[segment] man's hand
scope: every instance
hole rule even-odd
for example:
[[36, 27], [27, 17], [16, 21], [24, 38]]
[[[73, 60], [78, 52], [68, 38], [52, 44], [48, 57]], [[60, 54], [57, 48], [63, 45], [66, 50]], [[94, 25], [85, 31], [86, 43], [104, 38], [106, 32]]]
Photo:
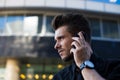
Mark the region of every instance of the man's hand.
[[79, 37], [75, 37], [71, 38], [73, 39], [73, 41], [71, 45], [72, 47], [74, 44], [75, 48], [72, 48], [70, 52], [71, 53], [73, 53], [74, 59], [77, 66], [79, 67], [81, 63], [85, 61], [85, 60], [89, 60], [91, 55], [93, 52], [89, 43], [85, 41], [85, 39], [82, 33], [83, 32], [80, 32], [78, 33]]
[[[77, 66], [80, 67], [81, 63], [85, 61], [85, 60], [89, 60], [91, 56], [91, 55], [93, 52], [89, 43], [85, 41], [84, 37], [82, 33], [83, 32], [80, 32], [78, 33], [79, 37], [75, 37], [71, 38], [73, 39], [73, 41], [71, 45], [72, 47], [74, 44], [75, 48], [72, 48], [70, 52], [72, 52], [74, 57], [74, 60]], [[98, 74], [95, 69], [90, 69], [84, 68], [82, 71], [82, 73], [84, 80], [106, 80]]]

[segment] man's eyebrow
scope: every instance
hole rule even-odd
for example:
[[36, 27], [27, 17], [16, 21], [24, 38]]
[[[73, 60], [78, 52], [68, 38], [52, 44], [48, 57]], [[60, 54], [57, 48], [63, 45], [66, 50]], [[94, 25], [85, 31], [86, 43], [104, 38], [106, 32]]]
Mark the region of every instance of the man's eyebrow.
[[61, 35], [56, 38], [60, 39], [64, 37], [64, 36], [65, 35]]
[[56, 39], [60, 39], [64, 37], [64, 35], [61, 35], [59, 36], [53, 39], [55, 39], [56, 42]]

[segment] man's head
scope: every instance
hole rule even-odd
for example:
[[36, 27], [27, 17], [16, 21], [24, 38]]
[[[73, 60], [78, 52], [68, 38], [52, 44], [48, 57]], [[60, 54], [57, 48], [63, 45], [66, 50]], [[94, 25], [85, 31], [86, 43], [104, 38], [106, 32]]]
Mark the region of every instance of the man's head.
[[59, 15], [54, 18], [52, 22], [52, 25], [55, 31], [55, 41], [56, 39], [55, 49], [57, 49], [59, 54], [64, 61], [66, 61], [70, 59], [71, 57], [70, 48], [71, 50], [71, 44], [73, 40], [72, 41], [72, 37], [76, 35], [77, 33], [81, 31], [85, 33], [85, 39], [89, 44], [91, 40], [91, 34], [88, 21], [87, 22], [86, 18], [79, 14], [62, 14], [64, 15]]

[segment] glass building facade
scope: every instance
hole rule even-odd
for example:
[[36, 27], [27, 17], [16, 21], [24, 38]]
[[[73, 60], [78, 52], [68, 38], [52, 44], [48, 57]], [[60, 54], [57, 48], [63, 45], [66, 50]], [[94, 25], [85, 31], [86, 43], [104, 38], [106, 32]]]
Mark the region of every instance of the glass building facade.
[[[25, 14], [21, 15], [18, 15], [14, 16], [16, 15], [4, 16], [0, 16], [0, 35], [6, 35], [4, 36], [13, 35], [32, 35], [30, 36], [41, 35], [39, 36], [48, 35], [52, 36], [54, 35], [54, 31], [51, 26], [51, 22], [53, 18], [56, 15], [49, 15], [39, 14], [41, 15], [34, 14], [28, 15], [30, 14]], [[102, 39], [120, 39], [120, 33], [119, 24], [119, 20], [115, 19], [107, 19], [107, 18], [105, 19], [100, 17], [94, 18], [92, 18], [88, 16], [88, 17], [92, 31], [92, 37], [98, 37]]]
[[[54, 31], [51, 26], [51, 22], [53, 18], [56, 15], [32, 14], [25, 14], [21, 15], [16, 15], [0, 16], [0, 26], [1, 24], [0, 31], [0, 55], [6, 57], [17, 57], [17, 59], [19, 62], [19, 70], [20, 68], [19, 75], [19, 79], [22, 80], [52, 80], [53, 75], [61, 69], [63, 69], [67, 64], [61, 61], [57, 53], [57, 52], [54, 51], [53, 47], [55, 43], [54, 40]], [[93, 17], [87, 16], [90, 23], [90, 25], [92, 32], [92, 38], [104, 40], [120, 40], [120, 28], [119, 23], [117, 19], [115, 20], [111, 19], [111, 20], [106, 18], [106, 19], [99, 17]], [[0, 71], [2, 75], [0, 77], [1, 80], [4, 80], [5, 74], [2, 73], [5, 73], [5, 60], [7, 60], [8, 59], [4, 59], [4, 65], [0, 65]], [[51, 49], [50, 47], [51, 44]], [[1, 60], [3, 59], [2, 57]]]
[[120, 10], [119, 1], [117, 0], [112, 0], [117, 2], [109, 2], [109, 0], [56, 0], [18, 0], [15, 4], [16, 0], [1, 0], [0, 3], [0, 80], [52, 80], [53, 77], [55, 73], [62, 69], [70, 63], [72, 62], [69, 62], [65, 63], [60, 59], [59, 55], [55, 49], [54, 51], [54, 43], [55, 45], [54, 36], [54, 31], [51, 26], [51, 22], [54, 16], [61, 13], [75, 12], [83, 14], [88, 18], [92, 32], [92, 44], [91, 44], [93, 49], [96, 53], [97, 54], [105, 58], [120, 58], [120, 49], [119, 51], [120, 45]]

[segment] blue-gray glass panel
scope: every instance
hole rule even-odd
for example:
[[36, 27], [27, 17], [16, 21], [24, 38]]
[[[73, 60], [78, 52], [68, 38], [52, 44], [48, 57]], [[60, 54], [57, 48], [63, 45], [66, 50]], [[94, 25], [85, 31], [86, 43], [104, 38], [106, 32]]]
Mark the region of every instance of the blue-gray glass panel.
[[94, 37], [101, 37], [100, 28], [100, 23], [99, 19], [91, 18], [89, 18], [90, 26], [93, 38]]
[[47, 16], [46, 25], [46, 31], [49, 33], [54, 33], [54, 31], [51, 25], [52, 19], [55, 17], [53, 16]]
[[5, 17], [1, 16], [0, 17], [0, 34], [4, 32], [5, 24]]
[[6, 22], [6, 28], [5, 33], [8, 34], [20, 34], [24, 32], [22, 32], [23, 28], [23, 24], [24, 16], [8, 16]]
[[110, 38], [115, 39], [119, 38], [118, 26], [117, 21], [109, 20], [103, 20], [103, 37], [106, 38]]

